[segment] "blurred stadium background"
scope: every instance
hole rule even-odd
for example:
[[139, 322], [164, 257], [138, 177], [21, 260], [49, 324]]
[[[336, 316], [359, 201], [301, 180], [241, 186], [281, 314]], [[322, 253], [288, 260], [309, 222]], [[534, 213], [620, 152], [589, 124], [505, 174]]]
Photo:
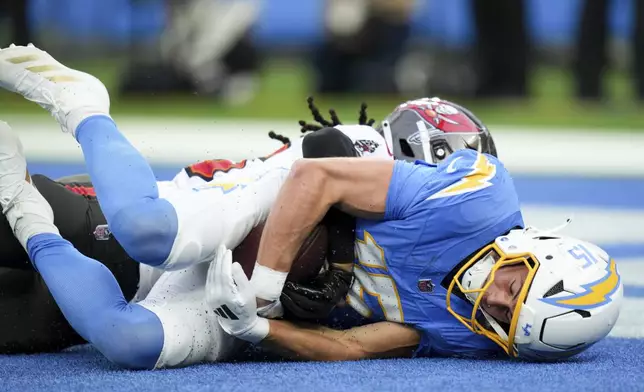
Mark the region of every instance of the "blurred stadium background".
[[[627, 295], [620, 322], [609, 339], [565, 368], [530, 366], [523, 390], [544, 390], [544, 381], [559, 373], [556, 389], [638, 390], [644, 382], [641, 372], [644, 329], [644, 158], [644, 4], [637, 0], [52, 0], [8, 0], [0, 3], [0, 45], [35, 43], [69, 65], [90, 72], [105, 82], [112, 96], [113, 114], [123, 131], [152, 162], [159, 179], [169, 179], [182, 165], [212, 157], [240, 158], [268, 153], [280, 145], [266, 136], [270, 129], [297, 138], [299, 119], [310, 119], [305, 97], [315, 94], [320, 108], [334, 107], [346, 123], [356, 119], [360, 102], [368, 102], [370, 116], [380, 120], [404, 99], [437, 95], [467, 105], [490, 127], [499, 148], [500, 156], [514, 174], [529, 224], [553, 228], [572, 215], [573, 221], [565, 232], [601, 244], [618, 260]], [[60, 355], [10, 358], [0, 357], [0, 376], [8, 389], [24, 390], [28, 380], [32, 390], [101, 388], [122, 390], [203, 389], [203, 377], [215, 378], [226, 391], [249, 386], [258, 388], [328, 390], [332, 386], [379, 390], [418, 389], [429, 386], [457, 386], [451, 375], [463, 366], [472, 366], [473, 377], [487, 377], [483, 389], [516, 387], [512, 377], [503, 377], [507, 363], [421, 362], [417, 365], [396, 361], [346, 366], [297, 364], [205, 367], [188, 370], [155, 373], [101, 372], [108, 364], [91, 352], [82, 351]], [[0, 119], [10, 122], [25, 144], [32, 171], [55, 177], [84, 171], [79, 149], [42, 109], [18, 97], [0, 91]], [[614, 377], [579, 379], [576, 374], [611, 371]], [[383, 374], [362, 382], [351, 375], [366, 371]], [[250, 379], [249, 384], [225, 379], [230, 371]], [[331, 372], [319, 382], [306, 379], [323, 372]], [[268, 372], [274, 375], [268, 382], [257, 375]], [[47, 375], [56, 368], [57, 379]], [[422, 367], [432, 369], [423, 377]]]
[[[240, 10], [225, 5], [231, 1], [191, 0], [6, 0], [0, 31], [0, 42], [32, 40], [65, 61], [96, 74], [111, 90], [116, 114], [217, 117], [230, 116], [297, 119], [305, 114], [303, 98], [319, 89], [321, 69], [332, 68], [331, 72], [350, 76], [357, 81], [334, 89], [330, 81], [324, 87], [335, 94], [324, 94], [320, 103], [332, 103], [342, 113], [355, 111], [356, 102], [368, 101], [376, 118], [384, 117], [403, 96], [445, 95], [469, 105], [490, 124], [566, 126], [583, 127], [587, 129], [618, 128], [634, 130], [642, 127], [644, 117], [636, 100], [638, 82], [630, 76], [633, 62], [634, 0], [601, 0], [590, 3], [607, 3], [606, 22], [608, 68], [604, 70], [606, 87], [602, 106], [595, 99], [577, 100], [574, 78], [584, 0], [552, 0], [498, 1], [499, 5], [489, 5], [480, 28], [486, 32], [484, 43], [479, 42], [473, 5], [488, 2], [471, 0], [432, 1], [428, 0], [349, 0], [345, 1], [233, 0]], [[504, 93], [491, 88], [477, 93], [485, 67], [511, 65], [505, 79], [519, 80]], [[208, 85], [222, 66], [231, 68], [234, 74], [255, 77], [237, 81], [236, 95]], [[31, 112], [33, 106], [1, 96], [2, 112]], [[20, 15], [18, 4], [25, 4], [26, 31], [14, 33], [8, 11]], [[491, 51], [498, 60], [479, 61]], [[521, 78], [509, 74], [526, 74], [526, 86], [520, 86]], [[392, 5], [374, 5], [375, 11], [363, 9], [368, 3]], [[476, 48], [484, 50], [490, 46], [495, 48], [477, 56]], [[222, 22], [234, 20], [238, 31]], [[602, 25], [595, 23], [592, 30], [600, 34]], [[494, 97], [494, 100], [476, 99], [476, 95]], [[147, 80], [131, 82], [133, 74]], [[384, 93], [371, 97], [368, 90]], [[374, 49], [385, 46], [390, 53]], [[601, 35], [591, 37], [601, 44]], [[489, 25], [498, 26], [491, 34]], [[191, 13], [190, 5], [199, 11]]]

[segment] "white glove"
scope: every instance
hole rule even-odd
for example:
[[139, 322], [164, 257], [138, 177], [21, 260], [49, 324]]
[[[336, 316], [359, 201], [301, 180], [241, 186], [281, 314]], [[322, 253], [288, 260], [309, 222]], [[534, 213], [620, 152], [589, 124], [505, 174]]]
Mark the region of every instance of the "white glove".
[[270, 319], [281, 318], [284, 314], [284, 310], [281, 303], [278, 299], [277, 301], [271, 303], [267, 305], [261, 307], [256, 310], [259, 316]]
[[214, 311], [220, 325], [225, 332], [240, 339], [253, 343], [257, 343], [264, 339], [269, 333], [269, 321], [257, 315], [256, 295], [240, 264], [232, 262], [232, 252], [222, 245], [218, 250], [215, 258], [209, 267], [206, 286], [206, 301]]

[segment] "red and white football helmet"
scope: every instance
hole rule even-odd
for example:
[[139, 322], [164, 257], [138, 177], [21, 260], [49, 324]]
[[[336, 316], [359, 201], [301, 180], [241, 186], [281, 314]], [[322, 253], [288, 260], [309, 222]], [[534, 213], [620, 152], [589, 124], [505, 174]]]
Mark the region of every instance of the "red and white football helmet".
[[497, 156], [497, 152], [494, 141], [487, 127], [472, 113], [460, 105], [434, 97], [408, 101], [398, 106], [376, 129], [385, 139], [390, 147], [395, 158], [401, 160], [414, 161], [418, 159], [437, 164], [442, 161], [455, 151], [466, 148]]

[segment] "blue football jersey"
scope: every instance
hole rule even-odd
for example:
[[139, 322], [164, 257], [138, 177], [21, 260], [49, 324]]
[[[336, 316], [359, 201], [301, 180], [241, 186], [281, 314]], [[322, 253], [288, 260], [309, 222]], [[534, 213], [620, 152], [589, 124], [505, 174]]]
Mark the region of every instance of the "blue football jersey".
[[[471, 150], [463, 150], [455, 153], [437, 167], [418, 160], [415, 164], [402, 161], [396, 161], [388, 192], [384, 220], [358, 220], [356, 234], [356, 258], [354, 268], [355, 281], [347, 298], [348, 304], [355, 310], [372, 321], [386, 320], [410, 325], [422, 332], [422, 339], [416, 355], [446, 355], [479, 356], [497, 352], [501, 349], [488, 338], [471, 332], [446, 310], [446, 288], [440, 284], [446, 277], [453, 274], [456, 267], [475, 252], [511, 230], [524, 225], [517, 195], [510, 175], [501, 163], [494, 157]], [[473, 308], [469, 302], [453, 295], [452, 308], [460, 314], [469, 314]]]

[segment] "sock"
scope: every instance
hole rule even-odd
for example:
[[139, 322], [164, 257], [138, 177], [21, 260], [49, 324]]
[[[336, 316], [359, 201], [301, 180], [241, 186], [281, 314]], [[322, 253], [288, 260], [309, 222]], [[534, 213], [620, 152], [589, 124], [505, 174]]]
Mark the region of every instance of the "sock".
[[148, 163], [120, 132], [112, 119], [105, 116], [93, 116], [84, 120], [78, 127], [76, 131], [76, 137], [81, 146], [89, 173], [102, 209], [108, 221], [121, 209], [143, 199], [157, 199], [159, 195], [155, 176]]
[[148, 163], [143, 157], [127, 140], [119, 131], [111, 118], [103, 116], [92, 116], [83, 121], [76, 131], [76, 135], [84, 153], [86, 164], [100, 204], [112, 233], [129, 255], [139, 262], [155, 266], [160, 265], [165, 262], [171, 253], [178, 230], [178, 220], [175, 209], [169, 201], [159, 198], [159, 194], [156, 179]]

